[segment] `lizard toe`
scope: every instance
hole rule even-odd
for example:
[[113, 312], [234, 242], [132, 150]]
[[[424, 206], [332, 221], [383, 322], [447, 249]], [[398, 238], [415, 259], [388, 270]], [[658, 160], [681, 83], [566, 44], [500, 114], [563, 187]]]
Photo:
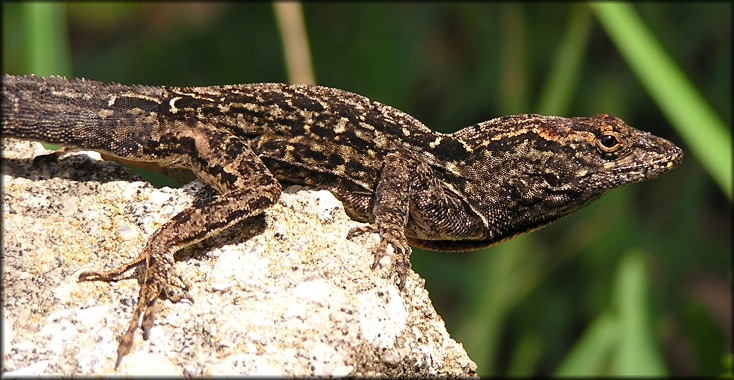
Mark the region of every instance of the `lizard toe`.
[[383, 257], [388, 256], [388, 248], [390, 245], [393, 249], [392, 260], [392, 266], [397, 276], [397, 283], [400, 289], [404, 288], [405, 280], [411, 267], [410, 262], [410, 255], [412, 251], [401, 231], [395, 230], [386, 230], [378, 232], [381, 238], [379, 247], [374, 253], [374, 259], [371, 267], [373, 270], [377, 268]]
[[368, 225], [364, 225], [356, 227], [351, 228], [348, 233], [346, 238], [351, 239], [360, 235], [368, 233], [379, 233], [378, 229], [374, 226], [369, 224]]

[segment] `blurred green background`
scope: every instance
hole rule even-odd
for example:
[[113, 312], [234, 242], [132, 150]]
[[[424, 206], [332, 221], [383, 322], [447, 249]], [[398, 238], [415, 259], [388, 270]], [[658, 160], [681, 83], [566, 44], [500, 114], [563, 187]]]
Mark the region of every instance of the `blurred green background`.
[[[3, 62], [5, 74], [54, 74], [125, 83], [183, 86], [290, 81], [296, 68], [312, 69], [317, 83], [356, 92], [405, 111], [435, 130], [448, 132], [501, 115], [534, 112], [574, 117], [611, 112], [634, 126], [671, 140], [685, 150], [684, 162], [672, 172], [654, 180], [616, 190], [585, 209], [539, 231], [474, 254], [413, 253], [413, 267], [425, 280], [435, 305], [453, 337], [463, 344], [483, 375], [732, 375], [732, 333], [731, 130], [732, 120], [731, 3], [572, 4], [406, 3], [305, 3], [301, 11], [307, 34], [284, 31], [292, 22], [277, 16], [271, 3], [3, 3]], [[290, 36], [308, 41], [311, 54], [287, 64], [284, 41]]]

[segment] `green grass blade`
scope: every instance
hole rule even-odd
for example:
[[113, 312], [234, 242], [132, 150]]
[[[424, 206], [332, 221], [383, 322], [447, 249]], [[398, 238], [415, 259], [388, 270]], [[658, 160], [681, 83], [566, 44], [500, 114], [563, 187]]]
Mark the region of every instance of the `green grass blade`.
[[31, 2], [23, 5], [22, 14], [24, 18], [25, 36], [27, 36], [28, 56], [26, 61], [30, 72], [41, 76], [56, 75], [71, 76], [71, 63], [66, 20], [65, 5], [61, 3], [50, 2], [46, 3], [39, 3]]
[[602, 375], [625, 376], [666, 376], [665, 366], [654, 339], [647, 294], [646, 272], [644, 256], [638, 252], [631, 252], [624, 257], [618, 267], [615, 283], [615, 299], [613, 309], [601, 314], [587, 330], [584, 335], [556, 371], [555, 376], [598, 376]]
[[315, 74], [312, 65], [311, 55], [302, 6], [300, 2], [274, 2], [273, 5], [278, 26], [283, 44], [284, 55], [289, 79], [290, 83], [316, 84]]
[[619, 340], [619, 325], [615, 318], [609, 313], [603, 313], [588, 328], [582, 337], [555, 372], [554, 376], [564, 377], [575, 376], [598, 376], [608, 374], [609, 356]]
[[639, 252], [629, 252], [622, 260], [617, 271], [615, 302], [619, 313], [620, 331], [620, 338], [612, 366], [614, 375], [631, 376], [666, 376], [666, 371], [654, 338], [649, 311], [648, 296], [644, 256]]
[[469, 314], [460, 328], [455, 334], [456, 339], [462, 343], [477, 365], [480, 376], [496, 376], [494, 361], [498, 351], [502, 349], [501, 335], [510, 312], [538, 283], [542, 277], [543, 262], [542, 255], [536, 255], [537, 251], [533, 245], [532, 239], [521, 239], [509, 241], [500, 246], [494, 247], [492, 253], [480, 258], [478, 266], [485, 275], [485, 281], [482, 285], [483, 289], [476, 302], [477, 307]]
[[637, 15], [631, 5], [623, 3], [593, 3], [588, 3], [605, 30], [638, 78], [673, 126], [690, 148], [693, 154], [700, 162], [730, 200], [732, 199], [732, 152], [731, 133], [668, 55]]
[[536, 366], [541, 356], [544, 345], [542, 341], [536, 333], [532, 332], [528, 332], [523, 335], [517, 343], [506, 372], [508, 377], [528, 377], [534, 375], [533, 371]]
[[592, 19], [587, 7], [583, 5], [576, 5], [571, 15], [566, 33], [558, 49], [558, 53], [554, 55], [554, 59], [548, 80], [545, 85], [540, 97], [536, 112], [540, 114], [551, 115], [565, 115], [571, 103], [575, 88], [581, 75], [580, 69], [591, 33]]

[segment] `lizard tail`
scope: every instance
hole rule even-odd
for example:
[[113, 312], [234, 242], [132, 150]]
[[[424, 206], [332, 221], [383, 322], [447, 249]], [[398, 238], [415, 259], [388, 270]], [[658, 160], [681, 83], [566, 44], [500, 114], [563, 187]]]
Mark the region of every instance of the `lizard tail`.
[[63, 145], [79, 148], [107, 150], [117, 142], [134, 140], [140, 143], [150, 138], [151, 131], [157, 124], [157, 112], [166, 94], [165, 88], [120, 85], [79, 79], [68, 80], [61, 77], [42, 78], [34, 76], [20, 76], [4, 75], [2, 81], [2, 128], [3, 136]]

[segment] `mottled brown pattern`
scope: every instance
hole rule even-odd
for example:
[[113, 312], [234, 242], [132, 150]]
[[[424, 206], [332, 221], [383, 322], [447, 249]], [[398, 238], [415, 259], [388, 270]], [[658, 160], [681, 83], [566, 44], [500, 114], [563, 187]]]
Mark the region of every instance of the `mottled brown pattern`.
[[122, 278], [128, 270], [144, 263], [147, 269], [131, 324], [120, 343], [117, 364], [130, 350], [140, 317], [145, 338], [153, 324], [153, 307], [159, 296], [178, 300], [186, 297], [186, 285], [174, 274], [174, 253], [258, 214], [277, 202], [283, 181], [327, 189], [341, 199], [352, 217], [369, 225], [350, 231], [348, 238], [363, 232], [378, 232], [382, 241], [375, 255], [375, 265], [391, 245], [396, 253], [395, 270], [400, 285], [409, 267], [410, 245], [445, 251], [461, 251], [484, 247], [543, 226], [584, 206], [610, 189], [655, 177], [675, 167], [682, 158], [681, 150], [666, 140], [638, 130], [611, 115], [569, 118], [534, 115], [514, 115], [482, 122], [449, 135], [435, 132], [399, 110], [346, 91], [310, 85], [258, 84], [185, 88], [129, 86], [92, 81], [5, 75], [3, 79], [2, 124], [6, 136], [100, 151], [107, 157], [171, 168], [187, 168], [219, 194], [182, 212], [158, 230], [136, 259], [110, 272], [84, 272], [79, 279], [112, 281]]

